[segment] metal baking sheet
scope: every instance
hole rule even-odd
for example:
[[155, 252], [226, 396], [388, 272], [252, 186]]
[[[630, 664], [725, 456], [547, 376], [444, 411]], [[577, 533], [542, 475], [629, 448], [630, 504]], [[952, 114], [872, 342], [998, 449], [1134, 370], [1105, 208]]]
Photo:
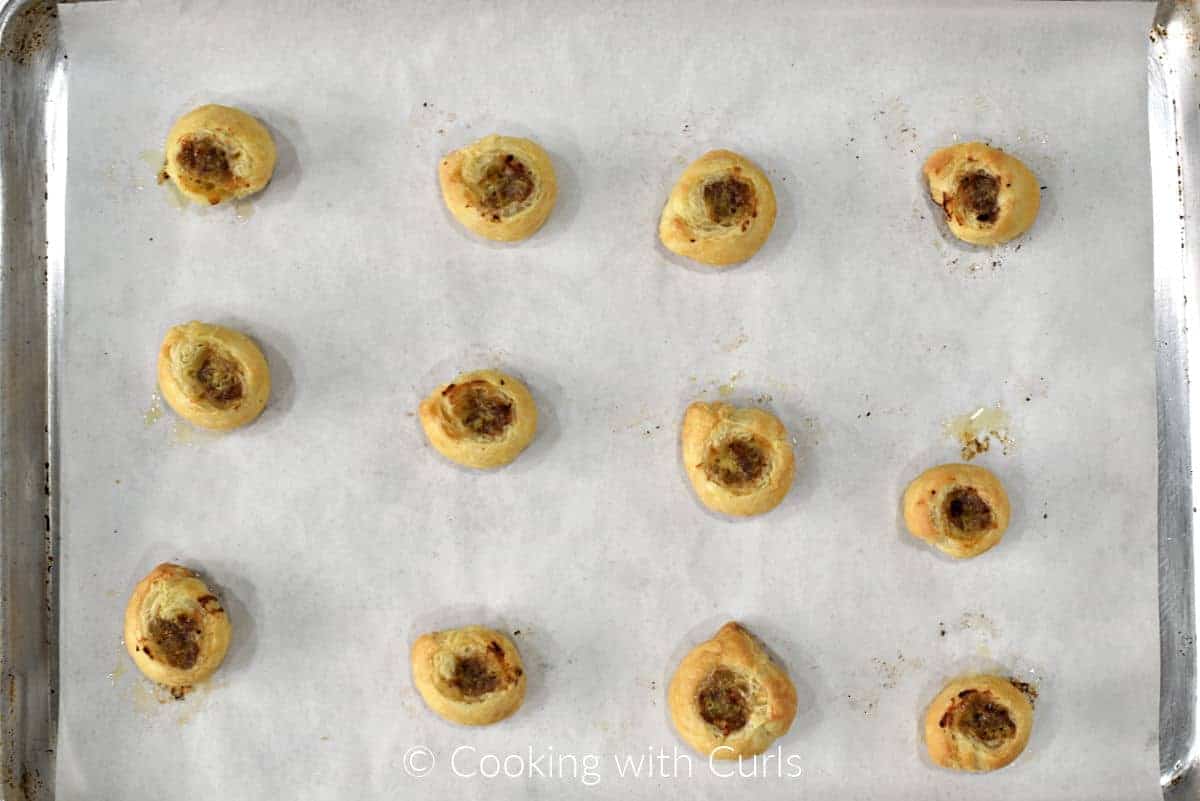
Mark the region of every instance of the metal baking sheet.
[[1196, 772], [1198, 743], [1195, 558], [1194, 537], [1197, 496], [1195, 489], [1196, 434], [1200, 413], [1189, 386], [1197, 351], [1196, 332], [1200, 331], [1196, 318], [1197, 271], [1197, 178], [1200, 174], [1200, 128], [1196, 45], [1200, 40], [1198, 4], [1161, 2], [1150, 35], [1148, 97], [1153, 180], [1155, 317], [1158, 423], [1158, 497], [1161, 678], [1160, 713], [1160, 771], [1164, 798], [1181, 801], [1200, 797], [1200, 780]]
[[[1147, 798], [1160, 796], [1158, 676], [1179, 663], [1155, 645], [1156, 575], [1182, 568], [1155, 560], [1155, 462], [1155, 307], [1163, 309], [1162, 220], [1161, 158], [1145, 122], [1148, 4], [990, 4], [984, 7], [757, 4], [724, 28], [725, 5], [665, 3], [593, 16], [568, 4], [397, 6], [393, 4], [161, 3], [72, 4], [51, 15], [32, 63], [5, 62], [0, 97], [37, 115], [6, 117], [6, 134], [36, 155], [21, 173], [5, 149], [5, 261], [15, 237], [47, 265], [44, 284], [3, 274], [4, 376], [29, 376], [44, 430], [5, 455], [5, 615], [4, 665], [23, 685], [8, 692], [4, 759], [36, 798], [139, 798], [167, 790], [177, 798], [531, 796], [867, 795], [884, 798]], [[665, 685], [680, 655], [729, 616], [744, 620], [779, 653], [800, 689], [801, 712], [779, 753], [799, 759], [802, 774], [722, 778], [696, 757], [665, 775], [619, 776], [623, 760], [681, 749], [665, 716]], [[182, 702], [162, 703], [129, 665], [119, 641], [121, 609], [132, 582], [163, 558], [186, 561], [211, 575], [233, 613], [236, 643], [215, 683]], [[697, 507], [677, 461], [677, 421], [692, 397], [725, 398], [772, 407], [795, 434], [800, 461], [798, 484], [779, 511], [734, 524]], [[687, 161], [716, 145], [741, 149], [768, 170], [781, 200], [773, 238], [751, 264], [721, 274], [684, 266], [655, 244], [655, 220], [669, 186]], [[906, 539], [896, 513], [902, 485], [924, 466], [959, 456], [946, 422], [997, 403], [1010, 423], [980, 460], [1006, 479], [1017, 509], [1004, 545], [972, 563], [951, 564]], [[201, 436], [173, 419], [153, 396], [153, 354], [166, 326], [194, 317], [239, 325], [262, 343], [275, 374], [275, 401], [258, 424], [233, 436]], [[546, 230], [517, 248], [485, 245], [459, 231], [441, 208], [433, 167], [440, 154], [494, 130], [536, 136], [555, 159], [563, 194]], [[179, 209], [153, 180], [155, 151], [174, 116], [207, 100], [243, 105], [269, 124], [280, 147], [280, 169], [267, 193], [241, 209]], [[512, 630], [530, 668], [530, 697], [519, 715], [485, 731], [449, 727], [425, 710], [407, 678], [407, 645], [423, 630], [477, 620]], [[922, 757], [917, 722], [922, 707], [949, 675], [987, 666], [1036, 680], [1042, 689], [1034, 738], [1019, 764], [984, 779], [939, 772]], [[1029, 237], [993, 252], [967, 249], [946, 237], [918, 179], [920, 161], [933, 147], [981, 136], [1020, 155], [1045, 183], [1043, 214]], [[426, 446], [411, 411], [435, 383], [476, 365], [502, 365], [527, 379], [544, 415], [539, 440], [510, 469], [482, 476], [451, 468]], [[29, 631], [54, 641], [54, 536], [61, 545], [60, 672], [43, 646], [15, 664]], [[26, 186], [27, 229], [11, 226], [13, 177], [41, 169], [44, 199]], [[1191, 734], [1189, 717], [1168, 736], [1168, 716], [1191, 695], [1163, 695], [1162, 761]], [[33, 552], [11, 514], [50, 514]], [[5, 380], [5, 447], [14, 442], [17, 401]], [[506, 759], [515, 777], [462, 776]], [[10, 326], [32, 333], [24, 363]], [[1154, 229], [1147, 142], [1156, 157]]]

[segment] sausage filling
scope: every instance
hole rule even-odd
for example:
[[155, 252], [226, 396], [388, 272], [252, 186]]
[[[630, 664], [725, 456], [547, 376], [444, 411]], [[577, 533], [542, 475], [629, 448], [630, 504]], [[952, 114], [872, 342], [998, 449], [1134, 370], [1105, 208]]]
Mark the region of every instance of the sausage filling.
[[157, 646], [155, 654], [172, 667], [185, 670], [192, 668], [198, 660], [200, 648], [199, 644], [200, 628], [194, 620], [186, 615], [180, 614], [173, 620], [154, 618], [149, 624], [149, 634]]
[[730, 440], [719, 445], [710, 447], [704, 469], [710, 480], [730, 488], [739, 488], [754, 484], [766, 472], [768, 464], [766, 453], [753, 438], [740, 438]]
[[950, 526], [949, 533], [953, 536], [974, 536], [994, 525], [991, 508], [975, 489], [967, 487], [960, 487], [950, 491], [943, 504], [943, 513]]
[[1016, 725], [1007, 708], [996, 702], [990, 691], [964, 690], [939, 722], [942, 727], [952, 726], [986, 747], [995, 748], [1016, 736]]
[[455, 415], [465, 428], [479, 438], [492, 439], [499, 437], [512, 422], [514, 417], [514, 410], [512, 401], [486, 381], [472, 381], [459, 385], [451, 385], [442, 393], [448, 396]]
[[233, 176], [226, 150], [213, 139], [206, 137], [187, 137], [181, 143], [178, 159], [179, 163], [193, 178], [211, 185], [226, 184], [232, 180]]
[[497, 158], [488, 165], [479, 183], [482, 205], [486, 211], [494, 214], [514, 204], [518, 204], [528, 199], [534, 190], [533, 178], [526, 166], [513, 155], [509, 154]]
[[474, 698], [496, 690], [501, 682], [499, 676], [491, 670], [485, 659], [478, 656], [466, 656], [457, 659], [454, 674], [449, 683], [460, 691], [465, 696]]
[[957, 194], [959, 205], [972, 213], [978, 222], [986, 224], [994, 223], [999, 215], [998, 197], [1000, 184], [996, 177], [983, 171], [975, 171], [962, 176], [959, 180]]
[[241, 367], [238, 363], [224, 355], [211, 349], [206, 349], [200, 361], [200, 366], [196, 373], [196, 379], [200, 383], [204, 398], [215, 405], [223, 407], [241, 399], [244, 393]]
[[704, 187], [703, 196], [707, 214], [711, 221], [722, 226], [733, 226], [752, 211], [755, 197], [752, 185], [737, 178], [728, 177], [708, 184]]
[[751, 710], [749, 700], [750, 690], [746, 682], [726, 668], [718, 668], [707, 678], [698, 691], [697, 700], [701, 717], [708, 723], [716, 727], [726, 736], [744, 727], [748, 722]]

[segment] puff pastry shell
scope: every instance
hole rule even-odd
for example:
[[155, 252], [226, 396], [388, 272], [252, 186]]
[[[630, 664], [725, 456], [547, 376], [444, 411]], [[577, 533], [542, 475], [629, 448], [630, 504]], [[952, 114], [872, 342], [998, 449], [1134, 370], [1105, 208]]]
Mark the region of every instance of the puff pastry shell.
[[681, 737], [695, 750], [714, 759], [735, 759], [761, 753], [789, 729], [797, 711], [796, 691], [785, 671], [771, 659], [761, 644], [737, 622], [728, 622], [712, 638], [699, 645], [682, 660], [671, 681], [668, 691], [668, 703], [673, 723]]
[[909, 484], [903, 497], [903, 512], [906, 525], [910, 533], [956, 558], [975, 557], [995, 546], [1002, 538], [1009, 524], [1010, 506], [1008, 497], [998, 478], [984, 467], [966, 464], [944, 464], [925, 471]]
[[169, 132], [165, 147], [166, 161], [163, 172], [184, 195], [195, 202], [212, 205], [260, 192], [271, 179], [276, 163], [276, 148], [270, 133], [257, 119], [238, 109], [220, 105], [211, 104], [199, 107], [179, 118]]
[[1025, 232], [1033, 223], [1040, 207], [1040, 190], [1036, 177], [1023, 163], [1011, 155], [980, 142], [958, 144], [938, 150], [927, 159], [923, 169], [933, 201], [944, 209], [948, 225], [953, 234], [961, 240], [978, 245], [991, 245], [1006, 242]]
[[973, 675], [952, 680], [931, 702], [925, 716], [924, 731], [927, 750], [932, 761], [943, 767], [965, 771], [986, 772], [1006, 766], [1018, 757], [1027, 745], [1033, 727], [1033, 707], [1028, 694], [1028, 688], [1004, 677], [989, 675]]
[[745, 261], [755, 254], [767, 240], [776, 218], [776, 199], [770, 182], [759, 167], [741, 155], [727, 150], [715, 150], [705, 154], [688, 166], [670, 193], [660, 219], [659, 236], [665, 247], [677, 254], [708, 265], [723, 266]]
[[527, 447], [535, 435], [537, 426], [537, 408], [526, 386], [516, 378], [495, 370], [481, 370], [462, 374], [449, 383], [438, 388], [419, 405], [418, 415], [427, 438], [439, 453], [458, 464], [475, 468], [494, 468], [510, 463]]
[[523, 703], [526, 686], [526, 678], [521, 658], [514, 644], [502, 633], [478, 625], [424, 634], [414, 643], [411, 654], [414, 684], [429, 707], [446, 720], [465, 725], [486, 725], [511, 716]]
[[734, 516], [749, 516], [769, 512], [781, 502], [792, 485], [795, 469], [792, 445], [786, 428], [773, 414], [757, 408], [739, 408], [723, 402], [708, 403], [697, 401], [688, 406], [684, 416], [681, 433], [682, 457], [685, 470], [699, 499], [710, 509]]
[[462, 225], [480, 236], [497, 241], [517, 241], [529, 237], [541, 227], [553, 209], [557, 194], [556, 176], [548, 154], [532, 140], [493, 134], [444, 157], [439, 165], [439, 178], [444, 200], [449, 211]]
[[172, 327], [166, 335], [160, 348], [157, 368], [160, 391], [173, 410], [193, 424], [210, 430], [231, 430], [254, 420], [266, 406], [271, 386], [269, 369], [264, 356], [255, 343], [242, 333], [221, 326], [194, 321]]
[[222, 663], [229, 645], [232, 630], [229, 618], [220, 601], [194, 571], [178, 565], [163, 562], [137, 584], [128, 602], [124, 623], [124, 640], [127, 651], [140, 671], [152, 681], [173, 689], [186, 689], [208, 678]]

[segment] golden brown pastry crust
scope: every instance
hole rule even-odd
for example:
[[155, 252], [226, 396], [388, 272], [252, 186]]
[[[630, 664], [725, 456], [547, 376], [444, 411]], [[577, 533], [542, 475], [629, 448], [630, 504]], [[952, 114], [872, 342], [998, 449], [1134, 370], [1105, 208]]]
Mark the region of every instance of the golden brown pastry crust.
[[1020, 161], [1011, 155], [980, 142], [959, 143], [934, 152], [927, 160], [923, 168], [933, 201], [943, 207], [951, 232], [961, 240], [978, 245], [991, 245], [1006, 242], [1025, 232], [1033, 223], [1040, 207], [1040, 191], [1036, 176]]
[[707, 403], [696, 400], [686, 409], [681, 430], [682, 457], [685, 470], [699, 499], [710, 509], [734, 516], [747, 516], [765, 513], [776, 507], [785, 497], [793, 482], [795, 469], [793, 449], [787, 430], [773, 414], [757, 408], [738, 408], [723, 402]]
[[149, 679], [174, 690], [184, 690], [210, 677], [223, 661], [231, 639], [231, 623], [220, 601], [193, 570], [177, 565], [165, 563], [159, 565], [137, 584], [127, 604], [124, 623], [124, 644], [136, 666]]
[[944, 464], [925, 471], [909, 484], [903, 496], [903, 512], [906, 525], [910, 533], [956, 558], [977, 556], [995, 546], [1002, 538], [1009, 524], [1010, 506], [1008, 497], [998, 478], [984, 467], [966, 464]]
[[669, 195], [660, 219], [659, 236], [664, 245], [674, 253], [708, 265], [723, 266], [745, 261], [754, 255], [767, 240], [776, 218], [776, 200], [770, 181], [758, 166], [739, 154], [726, 150], [714, 150], [703, 155], [687, 167]]
[[160, 391], [173, 410], [193, 424], [211, 430], [231, 430], [254, 420], [266, 406], [271, 388], [270, 373], [264, 356], [255, 343], [242, 333], [221, 326], [194, 321], [172, 327], [167, 333], [160, 348], [157, 368]]
[[512, 462], [531, 442], [537, 430], [537, 408], [527, 387], [516, 378], [495, 370], [479, 370], [460, 375], [452, 382], [436, 389], [419, 405], [418, 415], [427, 438], [437, 451], [455, 463], [474, 468], [495, 468]]
[[728, 622], [712, 638], [699, 645], [684, 657], [673, 676], [668, 691], [668, 704], [673, 722], [682, 739], [698, 752], [716, 759], [735, 759], [761, 753], [789, 729], [797, 711], [796, 691], [785, 671], [773, 661], [759, 642], [737, 622]]
[[1018, 757], [1027, 745], [1033, 725], [1033, 707], [1025, 688], [1004, 677], [989, 675], [975, 675], [954, 679], [932, 700], [925, 717], [924, 732], [928, 752], [931, 760], [942, 767], [973, 772], [986, 772], [1006, 766]]
[[165, 147], [164, 175], [171, 180], [185, 196], [198, 203], [213, 205], [229, 200], [242, 198], [261, 191], [271, 179], [276, 164], [276, 149], [270, 133], [257, 119], [239, 109], [211, 104], [194, 109], [178, 119], [169, 132]]
[[424, 634], [412, 646], [411, 659], [414, 684], [429, 707], [446, 720], [465, 725], [486, 725], [511, 716], [523, 703], [526, 686], [526, 678], [520, 654], [509, 638], [501, 633], [479, 625]]
[[538, 144], [530, 140], [493, 134], [445, 156], [439, 165], [439, 178], [444, 200], [449, 211], [462, 225], [478, 235], [497, 241], [517, 241], [529, 237], [543, 225], [554, 207], [557, 194], [556, 176], [549, 156]]

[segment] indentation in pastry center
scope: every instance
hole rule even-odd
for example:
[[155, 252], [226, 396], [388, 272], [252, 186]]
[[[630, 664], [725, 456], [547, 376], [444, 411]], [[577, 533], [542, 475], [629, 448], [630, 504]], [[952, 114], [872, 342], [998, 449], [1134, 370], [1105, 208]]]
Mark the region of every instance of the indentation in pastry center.
[[975, 489], [968, 487], [960, 487], [952, 490], [943, 502], [943, 513], [951, 528], [950, 534], [973, 535], [992, 527], [993, 519], [991, 508]]
[[500, 683], [500, 678], [497, 673], [493, 672], [485, 659], [478, 656], [465, 656], [457, 659], [453, 676], [449, 683], [456, 688], [466, 696], [477, 697], [497, 689]]
[[753, 185], [732, 176], [708, 184], [704, 187], [703, 194], [706, 211], [710, 220], [718, 225], [731, 226], [736, 224], [752, 210], [755, 195]]
[[513, 405], [510, 399], [486, 381], [471, 381], [453, 387], [449, 392], [449, 399], [457, 417], [465, 427], [477, 436], [483, 438], [494, 438], [500, 436], [513, 420]]
[[702, 719], [721, 730], [722, 734], [727, 735], [744, 727], [748, 722], [751, 710], [749, 701], [750, 691], [748, 684], [731, 670], [724, 668], [717, 668], [702, 684], [697, 695], [699, 710]]
[[768, 465], [767, 456], [761, 444], [751, 437], [743, 437], [728, 440], [718, 445], [711, 446], [704, 468], [710, 479], [728, 487], [739, 487], [754, 483], [764, 474]]
[[996, 702], [991, 693], [986, 691], [967, 690], [960, 693], [959, 698], [947, 713], [952, 719], [954, 727], [973, 739], [987, 747], [992, 748], [998, 747], [1015, 736], [1017, 727], [1006, 707]]
[[196, 378], [200, 384], [205, 398], [214, 404], [223, 405], [239, 400], [243, 397], [243, 387], [242, 372], [238, 363], [224, 355], [211, 349], [205, 349], [200, 362], [200, 366], [196, 373]]
[[959, 180], [957, 194], [960, 205], [970, 211], [979, 223], [994, 223], [999, 213], [998, 197], [1000, 184], [996, 177], [983, 171], [974, 171], [962, 176]]
[[157, 646], [156, 653], [168, 664], [176, 668], [186, 670], [192, 668], [198, 660], [200, 649], [199, 641], [200, 629], [196, 622], [189, 616], [181, 614], [172, 619], [154, 618], [149, 624], [149, 634]]
[[224, 147], [211, 137], [188, 137], [182, 140], [178, 157], [179, 164], [194, 178], [214, 185], [229, 183], [233, 177], [229, 162], [229, 157]]
[[486, 167], [479, 183], [481, 203], [486, 210], [494, 212], [524, 201], [533, 193], [534, 187], [533, 179], [525, 164], [510, 153], [496, 158]]

